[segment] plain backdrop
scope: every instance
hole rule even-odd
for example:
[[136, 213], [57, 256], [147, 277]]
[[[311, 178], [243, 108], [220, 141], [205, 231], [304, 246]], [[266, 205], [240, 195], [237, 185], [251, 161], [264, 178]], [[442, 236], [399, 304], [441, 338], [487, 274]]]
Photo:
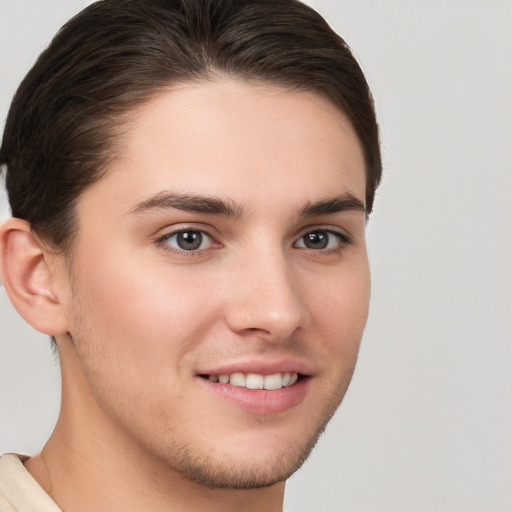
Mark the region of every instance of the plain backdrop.
[[[381, 126], [385, 176], [368, 229], [373, 285], [371, 313], [353, 383], [343, 405], [308, 462], [289, 482], [285, 507], [295, 512], [419, 512], [423, 511], [480, 512], [512, 511], [512, 2], [508, 0], [319, 0], [311, 2], [350, 44], [373, 89]], [[49, 435], [58, 412], [59, 392], [58, 370], [47, 339], [23, 323], [0, 288], [0, 451], [38, 452]], [[0, 0], [0, 119], [3, 124], [11, 97], [20, 80], [62, 22], [90, 2], [83, 0]], [[4, 193], [0, 197], [0, 218], [9, 215]]]

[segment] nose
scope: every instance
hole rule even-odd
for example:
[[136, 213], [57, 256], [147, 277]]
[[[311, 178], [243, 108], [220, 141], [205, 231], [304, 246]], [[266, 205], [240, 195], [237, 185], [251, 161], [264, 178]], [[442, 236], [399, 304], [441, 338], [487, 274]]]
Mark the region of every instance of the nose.
[[241, 335], [256, 335], [270, 341], [278, 342], [288, 339], [297, 329], [306, 327], [310, 322], [309, 313], [305, 305], [300, 280], [292, 265], [281, 251], [273, 251], [245, 258], [236, 266], [236, 270], [230, 273], [228, 295], [229, 304], [225, 312], [225, 318], [231, 330]]

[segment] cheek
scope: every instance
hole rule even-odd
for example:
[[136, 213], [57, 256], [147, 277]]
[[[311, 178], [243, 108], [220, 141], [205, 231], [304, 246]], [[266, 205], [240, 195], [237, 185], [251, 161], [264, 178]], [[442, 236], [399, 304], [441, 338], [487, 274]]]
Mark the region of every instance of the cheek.
[[182, 377], [187, 374], [196, 346], [200, 346], [216, 317], [214, 310], [216, 299], [206, 290], [199, 294], [196, 280], [192, 280], [184, 272], [159, 270], [158, 276], [139, 265], [136, 272], [128, 265], [117, 266], [98, 261], [96, 267], [88, 272], [85, 266], [81, 268], [80, 281], [76, 283], [76, 293], [72, 306], [75, 317], [74, 328], [70, 333], [74, 339], [91, 390], [98, 401], [110, 410], [138, 424], [132, 416], [130, 404], [134, 402], [139, 404], [137, 410], [143, 410], [148, 418], [154, 417], [155, 411], [168, 410], [172, 413], [171, 403], [180, 408], [180, 398], [187, 391], [182, 388]]
[[113, 258], [96, 261], [95, 268], [89, 272], [81, 271], [81, 283], [76, 288], [80, 290], [81, 316], [87, 318], [87, 323], [97, 336], [107, 342], [113, 351], [115, 347], [147, 359], [153, 354], [155, 358], [162, 357], [167, 351], [175, 354], [182, 349], [190, 350], [200, 339], [202, 334], [208, 329], [218, 316], [221, 302], [215, 295], [216, 288], [212, 282], [208, 286], [198, 273], [193, 274], [185, 269], [179, 268], [135, 264], [130, 266], [127, 259], [123, 265], [115, 264]]
[[319, 293], [311, 306], [316, 325], [331, 355], [340, 355], [355, 360], [368, 316], [370, 293], [370, 276], [367, 264], [362, 264], [355, 267], [347, 269], [328, 280], [324, 287], [323, 293]]

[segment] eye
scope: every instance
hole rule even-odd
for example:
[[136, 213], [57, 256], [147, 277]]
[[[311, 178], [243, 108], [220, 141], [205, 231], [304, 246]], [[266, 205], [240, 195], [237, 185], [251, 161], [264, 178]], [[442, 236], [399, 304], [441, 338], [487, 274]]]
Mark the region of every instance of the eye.
[[207, 249], [213, 246], [213, 240], [208, 234], [202, 231], [193, 229], [183, 229], [164, 236], [159, 239], [158, 242], [164, 244], [171, 246], [171, 247], [180, 251], [197, 251]]
[[321, 250], [338, 249], [349, 243], [348, 237], [340, 233], [328, 230], [315, 230], [305, 234], [298, 240], [294, 244], [295, 247], [316, 250]]

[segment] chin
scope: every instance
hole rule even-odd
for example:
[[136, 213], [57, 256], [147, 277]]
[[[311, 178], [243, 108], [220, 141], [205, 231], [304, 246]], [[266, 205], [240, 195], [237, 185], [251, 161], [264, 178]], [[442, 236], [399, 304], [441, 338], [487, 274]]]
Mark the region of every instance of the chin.
[[225, 460], [220, 464], [216, 462], [200, 459], [183, 461], [182, 471], [189, 479], [205, 487], [212, 489], [229, 489], [236, 490], [265, 488], [275, 485], [288, 479], [302, 464], [306, 460], [307, 455], [298, 460], [290, 461], [281, 461], [271, 467], [268, 461], [257, 465], [252, 461], [245, 463], [239, 460]]
[[[265, 488], [285, 481], [298, 470], [307, 459], [325, 428], [324, 424], [301, 446], [295, 446], [273, 451], [271, 455], [255, 454], [247, 450], [239, 456], [233, 453], [225, 454], [219, 453], [209, 456], [204, 454], [196, 455], [194, 450], [183, 448], [179, 455], [178, 470], [190, 480], [210, 489], [231, 489], [236, 490]], [[173, 458], [176, 462], [176, 452]]]

